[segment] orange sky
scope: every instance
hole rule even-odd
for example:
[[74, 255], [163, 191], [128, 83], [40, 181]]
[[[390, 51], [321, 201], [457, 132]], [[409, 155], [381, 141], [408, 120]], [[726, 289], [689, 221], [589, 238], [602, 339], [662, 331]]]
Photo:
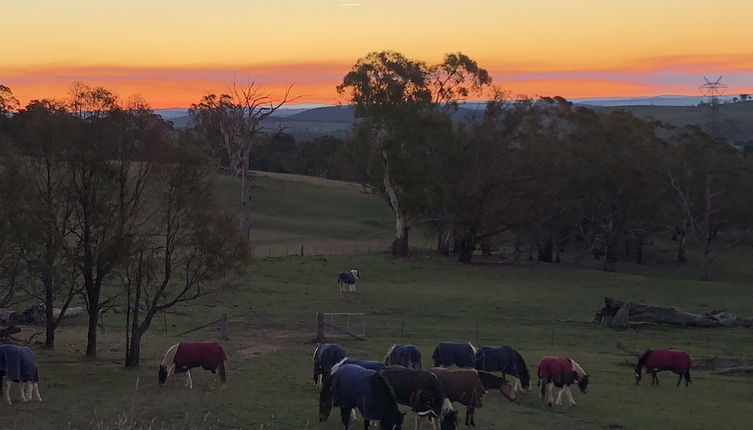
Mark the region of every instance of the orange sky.
[[693, 0], [491, 0], [280, 0], [264, 2], [255, 0], [131, 0], [127, 2], [80, 0], [28, 0], [3, 2], [3, 34], [0, 59], [0, 83], [10, 87], [23, 104], [33, 98], [63, 97], [73, 81], [107, 86], [125, 98], [138, 93], [156, 108], [190, 105], [206, 93], [226, 90], [234, 81], [253, 81], [278, 94], [285, 84], [293, 84], [297, 102], [338, 102], [334, 88], [356, 59], [371, 51], [391, 49], [428, 62], [439, 61], [444, 53], [461, 51], [471, 56], [491, 72], [496, 82], [514, 94], [578, 97], [648, 96], [664, 94], [699, 95], [697, 88], [704, 75], [723, 75], [731, 93], [753, 92], [753, 52], [748, 20], [753, 14], [753, 2], [746, 0], [718, 0], [712, 3]]

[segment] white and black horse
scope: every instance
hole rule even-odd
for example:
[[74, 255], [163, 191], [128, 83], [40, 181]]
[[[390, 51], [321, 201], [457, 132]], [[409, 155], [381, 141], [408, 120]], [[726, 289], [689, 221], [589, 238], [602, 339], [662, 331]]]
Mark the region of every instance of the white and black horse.
[[314, 370], [313, 377], [315, 386], [321, 385], [323, 375], [327, 374], [334, 365], [345, 359], [347, 355], [345, 349], [341, 346], [337, 344], [323, 343], [318, 345], [314, 352], [312, 357]]
[[432, 355], [435, 367], [448, 367], [454, 365], [463, 368], [473, 368], [475, 365], [477, 349], [470, 343], [440, 342], [435, 348]]
[[398, 365], [414, 369], [422, 369], [422, 358], [420, 350], [417, 346], [409, 344], [393, 344], [392, 346], [385, 355], [384, 360], [385, 365]]
[[379, 430], [401, 430], [404, 417], [404, 413], [400, 412], [392, 389], [386, 379], [378, 372], [355, 365], [345, 364], [346, 365], [332, 367], [331, 372], [324, 375], [319, 401], [319, 409], [320, 421], [328, 420], [332, 407], [340, 407], [341, 421], [344, 429], [348, 430], [353, 409], [358, 409], [364, 418], [364, 430], [368, 430], [370, 421], [379, 421]]
[[360, 273], [358, 269], [353, 269], [348, 272], [341, 273], [337, 275], [340, 291], [341, 293], [352, 292], [356, 292], [356, 281], [360, 279]]
[[[562, 396], [564, 392], [568, 397], [570, 406], [576, 404], [573, 398], [569, 386], [576, 382], [582, 393], [586, 394], [589, 381], [589, 377], [581, 366], [573, 360], [568, 358], [554, 357], [545, 357], [540, 361], [537, 372], [539, 379], [540, 396], [548, 406], [559, 405], [562, 403]], [[555, 403], [552, 392], [554, 387], [561, 388]]]
[[490, 372], [501, 372], [503, 377], [508, 375], [514, 378], [514, 387], [518, 392], [530, 389], [530, 375], [526, 364], [520, 353], [511, 347], [507, 346], [496, 347], [490, 346], [481, 346], [477, 352], [475, 365], [476, 369]]
[[159, 368], [158, 378], [160, 386], [164, 384], [171, 373], [186, 373], [186, 379], [185, 384], [189, 389], [193, 388], [192, 379], [190, 369], [200, 367], [213, 373], [219, 373], [220, 386], [226, 382], [226, 367], [225, 363], [227, 357], [222, 346], [215, 342], [182, 342], [172, 346], [167, 350]]
[[0, 345], [0, 394], [2, 394], [8, 404], [12, 404], [10, 396], [11, 387], [11, 383], [15, 382], [20, 384], [20, 399], [25, 402], [35, 399], [41, 402], [42, 400], [38, 386], [39, 376], [36, 359], [31, 349], [27, 346], [21, 347], [10, 344]]

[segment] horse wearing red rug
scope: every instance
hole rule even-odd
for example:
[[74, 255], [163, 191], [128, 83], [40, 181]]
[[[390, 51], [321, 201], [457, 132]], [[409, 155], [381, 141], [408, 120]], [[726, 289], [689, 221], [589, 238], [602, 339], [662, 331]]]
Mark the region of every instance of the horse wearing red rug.
[[652, 374], [652, 381], [651, 385], [658, 385], [659, 381], [657, 376], [657, 372], [665, 370], [669, 370], [679, 375], [679, 378], [676, 386], [679, 386], [683, 378], [685, 377], [686, 387], [691, 383], [690, 370], [692, 364], [692, 360], [686, 352], [678, 350], [658, 350], [650, 349], [643, 354], [640, 359], [635, 370], [636, 386], [640, 383], [644, 366], [647, 373]]
[[215, 374], [219, 369], [219, 377], [221, 385], [226, 382], [226, 370], [225, 363], [227, 357], [222, 347], [215, 342], [182, 342], [172, 346], [167, 350], [159, 369], [159, 384], [164, 384], [171, 372], [178, 373], [186, 373], [186, 381], [185, 385], [190, 388], [193, 387], [190, 369], [200, 367]]
[[[580, 365], [573, 360], [568, 358], [554, 357], [545, 357], [540, 361], [537, 372], [539, 379], [540, 397], [545, 400], [548, 407], [554, 404], [561, 405], [563, 393], [567, 394], [570, 406], [576, 404], [573, 398], [569, 386], [576, 382], [582, 393], [586, 394], [589, 381], [589, 377]], [[555, 386], [560, 389], [555, 404], [552, 391]]]

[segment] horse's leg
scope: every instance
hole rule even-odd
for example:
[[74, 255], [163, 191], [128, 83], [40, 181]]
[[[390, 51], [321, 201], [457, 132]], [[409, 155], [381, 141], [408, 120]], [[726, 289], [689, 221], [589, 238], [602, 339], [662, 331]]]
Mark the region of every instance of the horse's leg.
[[569, 401], [570, 405], [572, 406], [576, 405], [576, 403], [573, 398], [571, 390], [569, 386], [566, 386], [566, 391]]
[[685, 375], [681, 374], [680, 373], [679, 378], [677, 382], [676, 387], [679, 387], [680, 383], [681, 383], [684, 376]]
[[28, 382], [23, 382], [19, 385], [21, 385], [22, 401], [26, 402], [27, 401], [32, 400], [32, 389], [31, 382], [26, 381]]
[[465, 424], [466, 426], [470, 426], [470, 407], [467, 407], [466, 412], [465, 420]]
[[350, 418], [351, 410], [350, 408], [341, 407], [340, 409], [341, 417], [341, 422], [345, 430], [348, 430]]
[[6, 401], [10, 406], [12, 403], [10, 397], [11, 382], [9, 378], [5, 378], [3, 390], [4, 396]]
[[41, 396], [39, 392], [38, 383], [33, 383], [33, 393], [36, 398], [40, 403], [42, 400]]
[[519, 378], [515, 377], [513, 377], [514, 381], [514, 391], [519, 392], [523, 392], [522, 385]]
[[686, 388], [688, 387], [689, 383], [692, 383], [689, 370], [687, 370], [684, 375], [686, 384]]
[[475, 428], [475, 408], [469, 408], [470, 412], [470, 420], [471, 426]]
[[186, 386], [190, 389], [194, 388], [193, 387], [191, 374], [189, 369], [189, 371], [186, 371]]
[[565, 392], [567, 386], [565, 385], [562, 386], [564, 387], [561, 387], [556, 400], [555, 405], [561, 405], [562, 403], [562, 398], [563, 392]]

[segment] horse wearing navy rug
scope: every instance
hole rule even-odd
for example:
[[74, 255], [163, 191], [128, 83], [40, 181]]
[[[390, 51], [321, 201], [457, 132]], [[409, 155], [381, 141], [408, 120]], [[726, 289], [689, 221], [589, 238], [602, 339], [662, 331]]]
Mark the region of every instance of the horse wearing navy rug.
[[185, 385], [190, 389], [193, 387], [190, 369], [200, 367], [215, 374], [219, 369], [219, 379], [221, 385], [226, 383], [226, 371], [225, 362], [227, 358], [223, 348], [218, 343], [212, 342], [182, 342], [172, 346], [167, 350], [159, 369], [159, 384], [163, 385], [171, 373], [186, 373], [186, 379]]
[[540, 397], [545, 400], [548, 406], [555, 404], [552, 391], [555, 386], [561, 389], [557, 397], [556, 404], [560, 405], [563, 392], [567, 394], [570, 406], [576, 404], [573, 398], [569, 386], [576, 382], [582, 393], [586, 394], [589, 381], [589, 377], [580, 365], [573, 360], [568, 358], [552, 357], [545, 357], [540, 361], [537, 372], [539, 379]]
[[330, 373], [325, 375], [319, 401], [320, 411], [320, 421], [324, 421], [329, 417], [332, 407], [340, 407], [341, 422], [345, 430], [349, 429], [350, 416], [356, 407], [364, 418], [364, 430], [368, 430], [370, 421], [378, 421], [380, 430], [401, 430], [404, 414], [399, 411], [394, 394], [387, 380], [378, 372], [351, 364], [346, 364], [341, 366], [337, 365], [331, 369]]
[[356, 281], [360, 278], [360, 274], [359, 270], [354, 269], [347, 272], [345, 272], [338, 274], [338, 281], [341, 293], [350, 292], [356, 292]]
[[482, 398], [488, 390], [484, 383], [485, 378], [490, 385], [497, 385], [501, 392], [511, 401], [515, 399], [515, 391], [504, 379], [488, 373], [483, 377], [479, 371], [472, 369], [468, 369], [452, 370], [444, 368], [432, 368], [429, 371], [437, 376], [441, 383], [448, 398], [452, 402], [457, 402], [466, 407], [465, 425], [475, 427], [475, 409], [483, 407]]
[[491, 372], [501, 372], [503, 377], [510, 374], [514, 379], [514, 387], [516, 391], [522, 391], [530, 389], [530, 375], [526, 363], [520, 354], [514, 349], [508, 346], [497, 347], [487, 346], [481, 346], [477, 352], [475, 365], [476, 369]]
[[641, 356], [635, 370], [636, 386], [640, 383], [644, 366], [647, 373], [652, 374], [652, 381], [651, 385], [658, 385], [659, 381], [657, 376], [657, 372], [665, 370], [669, 370], [679, 375], [679, 378], [676, 386], [679, 386], [683, 378], [685, 379], [686, 388], [691, 383], [690, 370], [692, 364], [692, 360], [686, 352], [678, 350], [656, 350], [650, 349]]
[[419, 348], [414, 345], [408, 344], [403, 345], [395, 344], [387, 351], [384, 360], [385, 365], [398, 365], [414, 369], [422, 369], [422, 357]]
[[433, 352], [432, 357], [435, 367], [447, 367], [454, 365], [463, 368], [473, 368], [475, 363], [477, 349], [470, 343], [443, 342], [438, 344]]
[[322, 375], [329, 373], [331, 368], [336, 364], [346, 358], [346, 352], [344, 348], [337, 344], [324, 343], [318, 345], [313, 354], [314, 370], [314, 385], [317, 386], [321, 385], [322, 379]]
[[25, 346], [21, 347], [10, 344], [0, 345], [0, 394], [3, 394], [7, 403], [12, 404], [10, 396], [11, 387], [11, 383], [15, 382], [20, 384], [20, 394], [21, 400], [25, 402], [31, 400], [35, 397], [38, 401], [42, 401], [38, 388], [39, 376], [36, 359], [31, 349]]
[[430, 419], [434, 429], [434, 418], [439, 418], [441, 430], [457, 430], [457, 412], [453, 410], [450, 401], [445, 394], [444, 389], [437, 376], [427, 371], [411, 369], [401, 366], [392, 365], [385, 368], [380, 372], [392, 388], [398, 403], [409, 406], [416, 415], [416, 429], [418, 425], [419, 417], [425, 417]]

